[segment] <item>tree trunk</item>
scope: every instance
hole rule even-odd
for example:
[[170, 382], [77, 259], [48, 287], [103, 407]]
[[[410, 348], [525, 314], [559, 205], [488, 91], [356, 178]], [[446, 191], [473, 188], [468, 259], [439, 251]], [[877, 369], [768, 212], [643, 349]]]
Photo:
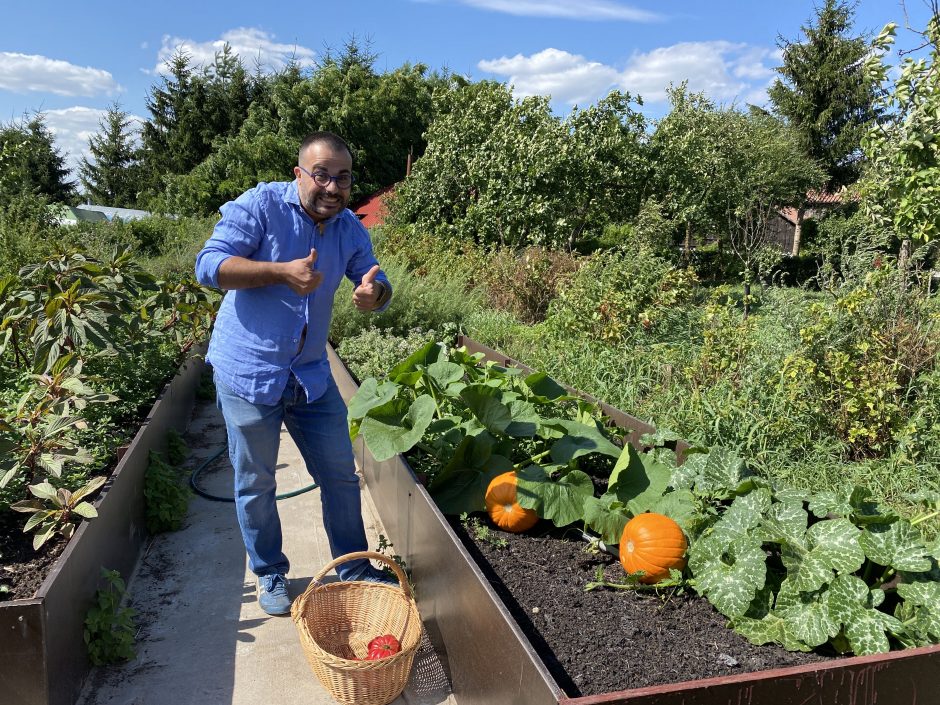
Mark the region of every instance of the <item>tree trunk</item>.
[[746, 319], [749, 317], [750, 309], [750, 302], [751, 286], [750, 282], [746, 280], [743, 286], [744, 293], [743, 304], [743, 318]]
[[797, 209], [796, 223], [795, 224], [793, 240], [791, 248], [791, 256], [796, 257], [799, 255], [801, 243], [802, 229], [805, 213], [805, 207], [801, 206]]
[[901, 274], [901, 290], [905, 291], [908, 287], [911, 251], [911, 239], [907, 238], [902, 240], [898, 258], [898, 268]]

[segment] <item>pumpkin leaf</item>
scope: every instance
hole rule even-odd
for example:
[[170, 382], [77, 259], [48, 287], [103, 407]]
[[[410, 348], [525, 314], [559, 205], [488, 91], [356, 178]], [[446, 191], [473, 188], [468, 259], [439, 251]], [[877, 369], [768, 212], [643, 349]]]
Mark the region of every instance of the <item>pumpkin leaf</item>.
[[427, 366], [427, 375], [442, 389], [446, 389], [451, 385], [462, 380], [464, 376], [464, 367], [446, 360], [439, 360]]
[[517, 471], [517, 502], [524, 508], [535, 510], [540, 516], [553, 522], [556, 526], [563, 527], [583, 519], [583, 514], [585, 499], [593, 495], [594, 488], [591, 479], [583, 471], [571, 470], [558, 479], [551, 479], [542, 467], [531, 465]]
[[437, 361], [442, 354], [443, 348], [437, 341], [431, 341], [414, 352], [396, 365], [389, 371], [388, 378], [400, 384], [404, 383], [396, 379], [401, 375], [417, 371], [421, 365], [425, 367]]
[[884, 593], [880, 590], [870, 590], [864, 581], [854, 575], [840, 575], [834, 579], [828, 589], [827, 596], [830, 614], [843, 625], [843, 632], [853, 651], [858, 655], [888, 652], [890, 646], [885, 631], [901, 631], [902, 626], [897, 619], [875, 608], [884, 601]]
[[851, 573], [859, 569], [864, 562], [865, 556], [859, 544], [860, 531], [847, 519], [838, 518], [817, 523], [807, 529], [804, 541], [793, 541], [783, 544], [781, 550], [781, 558], [788, 571], [788, 580], [792, 581], [794, 590], [810, 592], [821, 588], [833, 579], [833, 573]]
[[904, 605], [906, 609], [905, 617], [914, 621], [915, 630], [923, 632], [926, 638], [922, 639], [920, 643], [935, 643], [940, 642], [940, 582], [932, 581], [918, 581], [907, 583], [900, 583], [897, 588], [898, 595], [905, 600]]
[[496, 476], [512, 469], [512, 463], [503, 456], [493, 455], [490, 459], [491, 463], [485, 470], [469, 472], [459, 472], [452, 475], [445, 481], [438, 483], [433, 490], [429, 488], [430, 492], [441, 511], [446, 514], [457, 515], [485, 510], [485, 492], [491, 480]]
[[725, 536], [713, 532], [695, 542], [689, 552], [689, 567], [695, 577], [695, 590], [707, 598], [724, 615], [732, 618], [744, 615], [758, 591], [764, 586], [766, 579], [766, 556], [758, 539], [743, 534], [729, 542]]
[[370, 377], [364, 381], [349, 402], [348, 413], [349, 417], [355, 419], [361, 419], [372, 409], [383, 405], [393, 400], [398, 394], [400, 388], [397, 384], [387, 381], [380, 383], [374, 378]]
[[532, 391], [531, 401], [542, 404], [571, 400], [577, 398], [570, 395], [565, 388], [544, 372], [537, 372], [526, 376], [523, 380], [524, 384]]
[[859, 537], [859, 543], [865, 554], [870, 560], [884, 566], [889, 566], [899, 570], [914, 572], [924, 572], [930, 570], [932, 563], [931, 554], [921, 541], [919, 532], [907, 521], [903, 520], [890, 524], [873, 524], [866, 527]]
[[405, 399], [396, 399], [370, 410], [360, 424], [360, 431], [375, 459], [380, 462], [411, 449], [423, 436], [434, 415], [435, 407], [433, 399], [427, 395], [422, 395], [410, 404]]
[[622, 535], [624, 527], [632, 516], [625, 507], [614, 495], [606, 494], [598, 498], [591, 496], [585, 498], [582, 511], [585, 524], [595, 532], [601, 536], [601, 540], [610, 545], [618, 544]]
[[689, 455], [685, 463], [674, 470], [671, 484], [675, 487], [693, 489], [696, 493], [720, 499], [725, 499], [740, 493], [739, 489], [744, 481], [753, 475], [741, 458], [732, 450], [716, 446], [706, 453], [696, 453]]
[[550, 454], [553, 461], [561, 465], [569, 465], [575, 458], [594, 453], [598, 453], [612, 457], [617, 458], [621, 455], [622, 449], [610, 441], [596, 426], [564, 419], [553, 419], [545, 424], [563, 430], [566, 434], [552, 445]]

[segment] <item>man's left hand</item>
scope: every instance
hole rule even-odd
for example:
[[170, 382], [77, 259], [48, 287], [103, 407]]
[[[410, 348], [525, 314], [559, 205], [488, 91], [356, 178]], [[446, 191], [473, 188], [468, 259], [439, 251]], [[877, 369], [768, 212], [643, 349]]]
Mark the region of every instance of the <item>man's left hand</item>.
[[375, 278], [380, 270], [379, 265], [375, 265], [363, 276], [360, 285], [356, 287], [353, 293], [353, 302], [357, 309], [364, 311], [371, 311], [375, 309], [380, 296], [384, 288], [381, 282], [376, 282]]

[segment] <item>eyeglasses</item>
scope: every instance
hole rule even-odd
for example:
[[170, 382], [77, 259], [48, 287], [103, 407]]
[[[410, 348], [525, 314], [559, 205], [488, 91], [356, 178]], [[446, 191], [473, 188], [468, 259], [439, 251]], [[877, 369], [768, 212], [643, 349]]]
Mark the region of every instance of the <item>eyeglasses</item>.
[[350, 187], [354, 181], [353, 175], [349, 174], [341, 174], [337, 176], [332, 176], [326, 172], [322, 171], [318, 171], [310, 172], [298, 165], [299, 169], [313, 179], [316, 184], [325, 188], [329, 186], [331, 182], [335, 182], [338, 188], [342, 189], [346, 189]]

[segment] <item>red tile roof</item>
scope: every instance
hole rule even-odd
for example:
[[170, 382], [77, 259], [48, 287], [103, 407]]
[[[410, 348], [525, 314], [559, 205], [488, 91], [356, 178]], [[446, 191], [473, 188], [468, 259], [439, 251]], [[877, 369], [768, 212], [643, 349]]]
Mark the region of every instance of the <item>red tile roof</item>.
[[385, 201], [394, 191], [394, 185], [377, 190], [357, 203], [352, 211], [357, 215], [364, 226], [368, 228], [383, 224], [387, 213]]

